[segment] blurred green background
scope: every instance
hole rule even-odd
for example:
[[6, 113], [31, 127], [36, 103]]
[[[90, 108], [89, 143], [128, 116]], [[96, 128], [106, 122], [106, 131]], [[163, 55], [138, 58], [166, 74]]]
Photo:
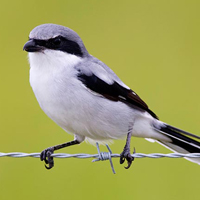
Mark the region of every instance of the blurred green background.
[[[116, 72], [119, 77], [145, 100], [153, 111], [165, 122], [199, 135], [200, 93], [199, 94], [200, 52], [200, 1], [156, 0], [147, 1], [143, 0], [105, 1], [58, 0], [54, 1], [48, 0], [38, 1], [17, 0], [19, 1], [1, 1], [0, 12], [0, 45], [0, 89], [1, 93], [0, 106], [1, 135], [0, 142], [0, 152], [39, 152], [49, 146], [72, 140], [73, 136], [66, 133], [45, 115], [37, 103], [29, 83], [29, 65], [27, 59], [27, 53], [22, 51], [23, 45], [27, 41], [29, 33], [35, 26], [45, 23], [55, 23], [70, 27], [80, 35], [90, 53], [103, 61]], [[0, 158], [0, 183], [1, 189], [0, 200], [23, 199], [47, 199], [51, 200], [56, 199], [62, 200], [67, 199], [127, 199], [148, 200], [163, 199], [199, 200], [199, 190], [200, 166], [183, 159], [150, 159], [146, 158], [136, 159], [132, 166], [129, 170], [125, 170], [123, 166], [119, 164], [119, 159], [113, 159], [114, 164], [117, 174], [113, 175], [108, 161], [92, 163], [90, 159], [55, 159], [55, 168], [49, 171], [44, 168], [44, 164], [35, 158]], [[133, 138], [131, 144], [138, 153], [170, 153], [165, 147], [150, 143], [143, 139]], [[87, 153], [94, 154], [98, 151], [94, 146], [84, 143], [83, 144], [59, 151], [70, 153]], [[115, 141], [111, 148], [114, 153], [121, 153], [125, 141]], [[101, 145], [101, 151], [106, 151], [105, 147]]]

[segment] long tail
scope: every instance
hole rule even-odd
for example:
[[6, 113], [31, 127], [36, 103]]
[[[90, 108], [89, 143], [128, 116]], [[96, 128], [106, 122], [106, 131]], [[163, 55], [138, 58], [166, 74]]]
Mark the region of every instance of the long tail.
[[[200, 137], [190, 133], [174, 127], [170, 125], [166, 124], [161, 125], [160, 127], [154, 126], [155, 130], [165, 135], [170, 138], [172, 142], [159, 141], [159, 139], [157, 142], [171, 150], [175, 152], [182, 153], [200, 153], [200, 142], [196, 140], [194, 139], [196, 139], [200, 140]], [[185, 158], [188, 160], [192, 162], [200, 164], [200, 158]]]

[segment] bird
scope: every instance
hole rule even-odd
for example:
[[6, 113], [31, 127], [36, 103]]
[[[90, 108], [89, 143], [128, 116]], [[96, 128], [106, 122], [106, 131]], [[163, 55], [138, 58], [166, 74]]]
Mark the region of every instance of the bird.
[[[42, 151], [40, 155], [40, 159], [45, 162], [45, 167], [50, 170], [54, 165], [54, 161], [52, 155], [56, 150], [81, 143], [86, 140], [91, 143], [100, 142], [103, 144], [113, 140], [126, 139], [125, 145], [120, 156], [120, 164], [127, 162], [126, 170], [130, 167], [134, 159], [131, 155], [130, 144], [132, 136], [144, 138], [148, 140], [153, 140], [175, 152], [184, 153], [200, 153], [200, 147], [199, 136], [193, 134], [170, 125], [159, 120], [157, 116], [140, 97], [119, 78], [108, 66], [88, 52], [82, 40], [76, 32], [67, 27], [60, 25], [50, 23], [37, 26], [30, 32], [29, 37], [23, 48], [28, 54], [28, 58], [30, 66], [30, 84], [40, 106], [47, 116], [60, 126], [66, 132], [74, 135], [74, 140], [47, 148]], [[200, 158], [185, 158], [195, 163], [200, 164]]]

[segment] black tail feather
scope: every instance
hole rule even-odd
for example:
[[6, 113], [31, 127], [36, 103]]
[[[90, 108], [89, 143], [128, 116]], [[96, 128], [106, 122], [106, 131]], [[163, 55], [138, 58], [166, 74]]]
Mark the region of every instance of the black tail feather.
[[[182, 148], [191, 153], [200, 153], [200, 142], [197, 141], [192, 138], [199, 139], [200, 139], [200, 137], [182, 130], [174, 127], [167, 124], [165, 124], [165, 126], [160, 127], [160, 129], [158, 131], [167, 136], [171, 139], [173, 144]], [[160, 142], [162, 142], [161, 140]]]

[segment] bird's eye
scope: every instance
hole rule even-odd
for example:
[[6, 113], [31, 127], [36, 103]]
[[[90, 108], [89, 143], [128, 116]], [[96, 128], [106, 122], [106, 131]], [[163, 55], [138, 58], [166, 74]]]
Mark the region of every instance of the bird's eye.
[[59, 46], [61, 43], [61, 38], [59, 37], [57, 37], [53, 39], [52, 42], [55, 46]]

